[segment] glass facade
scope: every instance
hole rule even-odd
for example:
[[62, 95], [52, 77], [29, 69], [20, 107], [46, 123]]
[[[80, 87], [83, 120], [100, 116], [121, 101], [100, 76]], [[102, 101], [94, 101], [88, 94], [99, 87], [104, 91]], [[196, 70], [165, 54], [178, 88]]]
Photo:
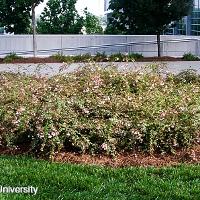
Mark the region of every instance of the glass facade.
[[200, 34], [200, 0], [194, 0], [194, 6], [191, 15], [184, 17], [183, 19], [176, 23], [176, 26], [172, 29], [170, 29], [167, 33], [167, 34], [182, 35], [190, 35], [199, 36]]
[[200, 8], [200, 0], [194, 0], [194, 7], [196, 8]]

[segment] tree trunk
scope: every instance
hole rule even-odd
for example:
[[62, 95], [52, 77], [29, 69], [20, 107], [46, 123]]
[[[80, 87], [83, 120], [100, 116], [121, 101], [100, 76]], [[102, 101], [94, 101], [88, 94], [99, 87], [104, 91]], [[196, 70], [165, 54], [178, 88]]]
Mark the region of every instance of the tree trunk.
[[35, 5], [33, 2], [32, 7], [32, 24], [33, 38], [33, 56], [36, 57], [37, 53], [37, 48], [36, 33], [36, 24], [35, 9]]
[[157, 41], [158, 53], [158, 57], [161, 57], [161, 46], [160, 33], [157, 33]]

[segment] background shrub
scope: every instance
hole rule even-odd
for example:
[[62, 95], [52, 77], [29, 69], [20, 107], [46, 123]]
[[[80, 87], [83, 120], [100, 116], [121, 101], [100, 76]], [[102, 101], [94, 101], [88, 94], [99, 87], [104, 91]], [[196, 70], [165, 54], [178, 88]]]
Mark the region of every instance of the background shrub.
[[125, 55], [127, 54], [118, 53], [117, 54], [113, 54], [108, 57], [108, 60], [112, 62], [132, 62], [136, 60], [140, 60], [139, 59], [143, 58], [143, 55], [138, 53], [132, 53]]
[[8, 63], [10, 63], [17, 59], [21, 58], [23, 57], [19, 56], [14, 52], [9, 54], [3, 58], [3, 62]]
[[142, 54], [134, 53], [127, 54], [127, 55], [120, 53], [110, 55], [106, 55], [104, 51], [103, 53], [98, 52], [97, 53], [95, 56], [93, 56], [90, 54], [83, 54], [72, 56], [66, 56], [62, 54], [58, 53], [51, 56], [51, 58], [55, 59], [56, 61], [69, 63], [72, 62], [76, 62], [74, 63], [81, 62], [87, 62], [85, 63], [94, 62], [132, 62], [139, 59], [143, 58], [143, 56]]
[[200, 60], [199, 57], [196, 56], [191, 53], [187, 53], [183, 55], [183, 60], [188, 61], [199, 61]]
[[200, 82], [200, 77], [197, 73], [196, 70], [190, 69], [186, 70], [185, 70], [174, 76], [174, 81], [177, 83], [196, 83]]

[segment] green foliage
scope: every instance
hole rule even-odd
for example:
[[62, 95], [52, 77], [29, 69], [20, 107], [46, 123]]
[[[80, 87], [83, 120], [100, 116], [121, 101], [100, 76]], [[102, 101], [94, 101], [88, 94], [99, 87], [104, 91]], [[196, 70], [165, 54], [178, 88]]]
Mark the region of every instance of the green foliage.
[[199, 57], [196, 56], [191, 53], [187, 53], [183, 55], [183, 60], [188, 61], [199, 61], [200, 60]]
[[0, 0], [0, 16], [1, 26], [4, 26], [7, 33], [8, 32], [13, 33], [13, 32], [16, 34], [28, 33], [30, 29], [30, 14], [26, 7], [26, 5], [25, 1], [19, 0], [16, 1], [12, 0]]
[[21, 58], [23, 58], [17, 55], [17, 54], [13, 52], [13, 53], [8, 54], [8, 55], [3, 58], [3, 62], [8, 63], [10, 63], [17, 59]]
[[102, 53], [98, 52], [97, 53], [95, 56], [93, 56], [89, 54], [85, 54], [73, 56], [66, 56], [59, 53], [55, 54], [50, 57], [60, 62], [68, 62], [66, 63], [73, 62], [92, 62], [90, 61], [97, 62], [132, 62], [139, 59], [143, 58], [143, 56], [142, 54], [134, 53], [128, 54], [126, 55], [121, 53], [113, 54], [109, 56], [105, 54], [105, 52]]
[[55, 59], [57, 61], [61, 62], [65, 62], [65, 56], [64, 55], [60, 53], [55, 53], [57, 54], [53, 54], [53, 55], [49, 57]]
[[193, 0], [172, 0], [174, 1], [168, 0], [163, 1], [153, 0], [136, 0], [132, 1], [128, 0], [120, 1], [122, 0], [111, 0], [109, 8], [113, 11], [111, 15], [108, 19], [108, 30], [113, 31], [113, 29], [116, 33], [133, 34], [159, 34], [163, 32], [172, 21], [175, 21], [180, 19], [188, 14], [193, 5]]
[[55, 54], [49, 57], [55, 59], [56, 61], [69, 63], [70, 62], [74, 62], [73, 57], [71, 56], [66, 56], [60, 53], [56, 53], [58, 54]]
[[108, 56], [107, 56], [104, 51], [103, 53], [97, 52], [97, 54], [95, 55], [93, 59], [95, 59], [93, 60], [97, 62], [101, 62], [108, 61], [109, 60]]
[[103, 29], [100, 23], [100, 19], [98, 17], [87, 11], [87, 7], [84, 11], [84, 24], [85, 32], [88, 34], [101, 34], [103, 33]]
[[89, 54], [85, 54], [73, 56], [66, 56], [59, 53], [56, 54], [51, 56], [51, 58], [52, 58], [60, 62], [72, 63], [73, 62], [77, 63], [80, 62], [89, 62], [93, 60], [93, 57]]
[[64, 34], [68, 33], [69, 34], [77, 34], [81, 33], [81, 30], [83, 26], [83, 18], [79, 16], [79, 15], [75, 7], [77, 0], [49, 0], [44, 10], [40, 16], [40, 18], [37, 23], [37, 29], [38, 33], [47, 34]]
[[110, 55], [108, 59], [110, 60], [108, 61], [117, 62], [132, 62], [139, 59], [143, 58], [142, 54], [134, 53], [132, 53], [127, 55], [120, 53], [116, 53], [118, 54], [114, 54]]
[[87, 11], [87, 7], [84, 11], [84, 15], [82, 16], [79, 15], [75, 7], [77, 0], [49, 0], [47, 3], [47, 7], [46, 7], [41, 15], [39, 21], [38, 19], [37, 28], [39, 33], [48, 34], [79, 34], [83, 32], [83, 27], [85, 32], [85, 33], [90, 34], [104, 33], [100, 23], [100, 19], [91, 13]]
[[136, 60], [144, 58], [143, 57], [143, 55], [139, 53], [131, 53], [127, 56], [130, 58], [131, 60], [131, 58]]
[[92, 61], [92, 57], [91, 54], [87, 53], [85, 54], [74, 56], [73, 57], [74, 61], [77, 62], [88, 62]]
[[48, 155], [52, 156], [63, 148], [69, 151], [107, 154], [112, 155], [122, 151], [139, 150], [147, 152], [175, 152], [177, 149], [189, 147], [199, 140], [199, 134], [200, 120], [199, 116], [200, 88], [200, 81], [195, 81], [177, 82], [177, 76], [171, 76], [167, 79], [161, 76], [158, 71], [136, 72], [123, 73], [118, 71], [114, 68], [108, 68], [104, 69], [97, 67], [92, 67], [88, 66], [75, 72], [50, 78], [46, 78], [30, 77], [17, 74], [1, 74], [0, 85], [0, 116], [1, 144], [3, 147], [21, 145], [19, 141], [26, 141], [27, 148], [38, 155]]
[[185, 84], [192, 83], [196, 83], [200, 82], [200, 75], [197, 74], [195, 70], [191, 69], [189, 69], [184, 71], [183, 71], [177, 75], [174, 76], [174, 81], [177, 83], [187, 83]]
[[105, 33], [110, 34], [153, 34], [157, 35], [158, 53], [158, 57], [160, 57], [160, 36], [163, 32], [169, 25], [171, 22], [179, 20], [183, 17], [187, 15], [190, 11], [193, 5], [193, 0], [167, 0], [163, 1], [155, 0], [136, 0], [132, 1], [128, 0], [111, 0], [109, 8], [112, 12], [108, 20], [108, 25]]
[[120, 199], [148, 200], [152, 199], [173, 200], [195, 200], [199, 199], [200, 189], [200, 184], [199, 180], [200, 176], [200, 165], [184, 165], [173, 167], [163, 167], [159, 168], [151, 167], [136, 167], [114, 168], [103, 167], [95, 166], [52, 163], [46, 161], [31, 159], [27, 157], [9, 157], [1, 156], [0, 159], [1, 172], [0, 179], [2, 186], [8, 186], [12, 187], [17, 186], [29, 186], [38, 187], [38, 192], [36, 195], [12, 194], [0, 194], [0, 198], [3, 200], [33, 200], [37, 199], [46, 200], [54, 200], [59, 199], [70, 200], [74, 199], [79, 200], [100, 200], [104, 199], [115, 200]]
[[18, 34], [26, 34], [31, 32], [31, 16], [30, 12], [33, 5], [34, 5], [34, 7], [40, 4], [40, 2], [43, 2], [43, 0], [0, 0], [0, 18], [1, 26], [5, 27], [6, 32]]
[[126, 58], [127, 58], [126, 55], [119, 53], [115, 54], [110, 55], [109, 60], [113, 62], [120, 62], [127, 61]]

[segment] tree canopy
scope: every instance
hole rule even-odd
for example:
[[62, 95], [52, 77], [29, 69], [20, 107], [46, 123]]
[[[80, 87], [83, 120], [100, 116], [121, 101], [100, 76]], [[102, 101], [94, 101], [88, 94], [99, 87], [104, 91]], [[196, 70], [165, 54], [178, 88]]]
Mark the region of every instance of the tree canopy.
[[108, 20], [107, 32], [111, 33], [136, 34], [153, 34], [162, 33], [172, 21], [178, 20], [187, 15], [192, 7], [193, 3], [193, 0], [111, 0], [109, 8], [112, 12], [111, 16]]
[[88, 34], [99, 34], [103, 33], [103, 29], [100, 22], [100, 18], [99, 18], [93, 14], [89, 12], [88, 12], [87, 8], [85, 8], [84, 13], [84, 24], [85, 32]]
[[103, 31], [102, 27], [101, 26], [99, 18], [92, 14], [93, 13], [88, 12], [87, 8], [84, 9], [84, 11], [83, 16], [80, 16], [77, 11], [75, 7], [77, 0], [49, 0], [37, 23], [37, 27], [38, 33], [47, 34], [79, 34], [83, 32], [89, 34], [102, 33]]
[[30, 33], [31, 31], [31, 14], [30, 12], [33, 5], [36, 6], [40, 4], [43, 0], [0, 0], [0, 18], [1, 26], [5, 27], [6, 32], [8, 32], [18, 34], [23, 34]]
[[191, 9], [193, 4], [193, 0], [111, 0], [109, 8], [112, 10], [112, 13], [108, 20], [108, 25], [105, 33], [120, 34], [157, 34], [158, 52], [158, 56], [160, 56], [160, 36], [163, 32], [168, 26], [171, 22], [179, 20], [184, 16], [188, 15]]
[[[37, 29], [38, 33], [47, 34], [78, 34], [83, 32], [83, 28], [87, 34], [94, 34], [103, 32], [99, 18], [91, 13], [87, 11], [87, 9], [84, 10], [84, 15], [82, 16], [79, 15], [75, 7], [77, 0], [49, 0], [41, 15], [37, 22]], [[0, 0], [0, 26], [5, 28], [6, 32], [18, 34], [26, 34], [36, 32], [35, 27], [35, 7], [40, 4], [44, 0]], [[31, 26], [31, 19], [32, 21], [32, 29]]]
[[8, 32], [13, 33], [13, 32], [17, 34], [22, 33], [28, 33], [30, 30], [30, 13], [27, 7], [27, 4], [25, 0], [0, 0], [0, 16], [1, 26], [4, 26], [7, 33]]
[[83, 19], [78, 13], [75, 7], [77, 0], [49, 0], [41, 15], [39, 21], [38, 19], [37, 27], [38, 33], [49, 34], [67, 34], [65, 33], [72, 34], [76, 34], [81, 33], [81, 31], [83, 24]]

